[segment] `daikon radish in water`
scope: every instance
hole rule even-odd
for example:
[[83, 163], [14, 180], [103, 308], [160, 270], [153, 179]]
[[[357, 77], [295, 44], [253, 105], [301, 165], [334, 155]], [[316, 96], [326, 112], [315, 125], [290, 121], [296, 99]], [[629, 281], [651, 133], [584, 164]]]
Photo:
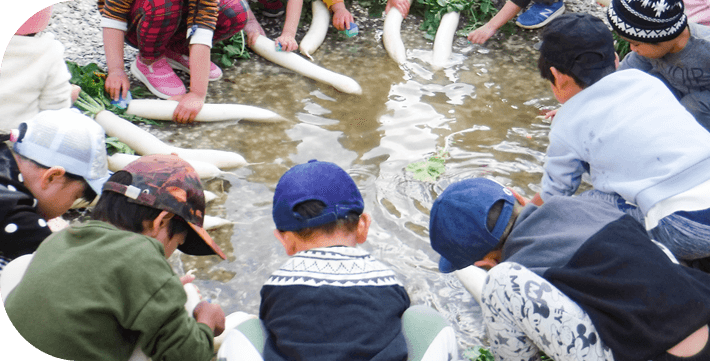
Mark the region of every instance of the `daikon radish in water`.
[[229, 225], [235, 223], [226, 219], [214, 216], [210, 216], [206, 215], [204, 217], [204, 221], [203, 228], [207, 230], [218, 228], [227, 225]]
[[314, 60], [311, 55], [313, 53], [318, 49], [325, 39], [330, 22], [330, 13], [326, 5], [322, 1], [314, 0], [312, 3], [312, 20], [308, 31], [300, 42], [299, 49], [302, 54], [306, 56], [312, 61]]
[[454, 36], [457, 28], [460, 16], [459, 12], [449, 12], [442, 17], [435, 37], [432, 54], [432, 66], [435, 71], [443, 69], [446, 65], [451, 55]]
[[462, 284], [480, 305], [482, 305], [481, 300], [483, 286], [485, 282], [487, 275], [487, 271], [481, 268], [472, 265], [468, 267], [458, 270], [454, 272], [455, 274]]
[[[201, 179], [204, 180], [212, 179], [227, 174], [232, 174], [232, 173], [221, 171], [218, 167], [211, 163], [193, 159], [185, 159], [195, 170]], [[140, 156], [118, 153], [108, 156], [108, 169], [114, 172], [121, 170], [131, 162], [140, 158]]]
[[117, 138], [141, 155], [160, 154], [170, 154], [174, 153], [186, 160], [196, 160], [210, 163], [222, 169], [239, 167], [247, 164], [244, 158], [240, 155], [236, 153], [227, 151], [206, 149], [188, 149], [171, 146], [166, 144], [153, 135], [130, 122], [121, 118], [109, 111], [104, 110], [99, 112], [95, 115], [95, 121], [103, 127], [106, 134]]
[[266, 59], [277, 64], [314, 80], [322, 82], [330, 85], [342, 92], [359, 95], [362, 94], [362, 89], [358, 83], [353, 79], [326, 69], [310, 62], [304, 58], [292, 52], [281, 52], [276, 50], [274, 41], [264, 36], [259, 36], [251, 50]]
[[[406, 51], [401, 36], [401, 25], [404, 18], [402, 13], [395, 7], [392, 7], [387, 13], [383, 27], [383, 33], [382, 38], [384, 47], [392, 59], [399, 65], [404, 64], [406, 57]], [[410, 6], [413, 0], [410, 0]]]
[[[202, 108], [195, 118], [195, 121], [202, 122], [227, 121], [230, 120], [242, 120], [265, 122], [277, 122], [287, 120], [275, 112], [252, 106], [237, 104], [204, 104]], [[172, 121], [174, 111], [178, 105], [178, 101], [155, 99], [134, 99], [129, 103], [126, 113], [149, 119], [167, 121]]]

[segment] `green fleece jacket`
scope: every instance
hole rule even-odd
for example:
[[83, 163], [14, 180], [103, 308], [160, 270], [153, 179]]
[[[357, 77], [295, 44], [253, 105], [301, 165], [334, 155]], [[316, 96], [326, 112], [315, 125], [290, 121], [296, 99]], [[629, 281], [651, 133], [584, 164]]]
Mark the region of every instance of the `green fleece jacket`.
[[210, 360], [213, 355], [213, 331], [206, 325], [195, 321], [185, 310], [186, 295], [179, 279], [166, 261], [162, 244], [152, 238], [118, 229], [104, 222], [90, 221], [54, 234], [40, 245], [21, 282], [8, 296], [5, 306], [9, 318], [22, 336], [41, 351], [60, 358], [79, 361], [90, 360], [127, 360], [136, 346], [140, 346], [145, 353], [154, 360]]

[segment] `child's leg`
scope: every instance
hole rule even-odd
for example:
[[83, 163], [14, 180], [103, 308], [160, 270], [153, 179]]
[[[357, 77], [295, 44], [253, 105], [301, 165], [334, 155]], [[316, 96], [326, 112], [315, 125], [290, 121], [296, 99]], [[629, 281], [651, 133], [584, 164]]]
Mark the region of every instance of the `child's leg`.
[[496, 360], [539, 360], [538, 353], [541, 349], [546, 355], [555, 360], [614, 360], [611, 351], [602, 343], [590, 318], [580, 307], [543, 278], [516, 263], [503, 262], [490, 270], [482, 295], [482, 311], [487, 328], [491, 351], [496, 356]]
[[265, 327], [260, 319], [250, 319], [243, 322], [233, 329], [228, 331], [217, 353], [217, 359], [225, 361], [263, 361], [263, 353], [267, 336]]
[[456, 338], [454, 330], [439, 312], [427, 306], [421, 305], [416, 305], [408, 308], [404, 313], [402, 317], [402, 328], [407, 343], [408, 351], [408, 361], [449, 361], [458, 359]]
[[665, 245], [678, 258], [682, 260], [692, 260], [710, 257], [710, 225], [707, 220], [710, 219], [710, 209], [706, 210], [691, 212], [677, 212], [665, 217], [661, 219], [656, 227], [649, 231], [653, 239]]
[[687, 95], [680, 99], [681, 104], [684, 106], [706, 130], [710, 131], [710, 91], [703, 91], [701, 92], [695, 92]]
[[159, 59], [164, 53], [167, 45], [167, 40], [174, 36], [178, 29], [183, 9], [181, 0], [136, 0], [132, 7], [130, 16], [132, 20], [128, 27], [126, 35], [126, 42], [130, 45], [139, 49], [140, 56], [147, 61]]

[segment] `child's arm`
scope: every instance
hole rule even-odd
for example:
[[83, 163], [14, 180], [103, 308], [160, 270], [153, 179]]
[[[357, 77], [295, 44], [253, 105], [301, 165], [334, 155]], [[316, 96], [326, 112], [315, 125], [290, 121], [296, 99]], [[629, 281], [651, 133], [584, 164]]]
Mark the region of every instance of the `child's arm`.
[[260, 34], [266, 36], [266, 35], [263, 29], [255, 17], [251, 9], [249, 9], [247, 13], [248, 18], [247, 23], [244, 28], [244, 32], [246, 33], [248, 46], [252, 48]]
[[350, 29], [350, 23], [355, 21], [352, 14], [347, 10], [343, 2], [339, 2], [332, 5], [330, 9], [333, 13], [333, 26], [340, 31]]
[[220, 305], [212, 304], [206, 301], [201, 301], [195, 308], [193, 312], [194, 317], [197, 322], [205, 324], [213, 330], [215, 336], [219, 336], [224, 331], [225, 325], [225, 315]]
[[293, 51], [298, 49], [298, 44], [295, 39], [298, 24], [300, 19], [303, 1], [301, 0], [289, 0], [287, 3], [286, 14], [286, 18], [281, 36], [277, 38], [276, 43], [281, 45], [281, 51]]
[[124, 68], [124, 40], [125, 32], [115, 28], [103, 27], [103, 38], [108, 74], [105, 83], [105, 89], [113, 100], [118, 100], [120, 95], [126, 99], [130, 84], [129, 80]]
[[204, 44], [195, 43], [190, 46], [189, 62], [190, 74], [190, 89], [188, 93], [170, 98], [179, 102], [173, 114], [173, 120], [179, 123], [191, 123], [202, 108], [205, 101], [208, 85], [208, 80], [210, 68], [210, 47]]
[[492, 36], [493, 36], [498, 29], [513, 18], [521, 9], [521, 7], [511, 1], [507, 1], [503, 7], [491, 20], [481, 27], [469, 33], [468, 40], [473, 43], [482, 44], [488, 40]]

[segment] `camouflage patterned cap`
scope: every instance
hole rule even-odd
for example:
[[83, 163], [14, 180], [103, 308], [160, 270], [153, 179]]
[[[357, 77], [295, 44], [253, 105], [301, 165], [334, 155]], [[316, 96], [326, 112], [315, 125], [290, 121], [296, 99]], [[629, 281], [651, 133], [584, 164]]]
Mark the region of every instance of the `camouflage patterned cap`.
[[131, 173], [132, 177], [131, 186], [107, 181], [102, 190], [115, 192], [128, 197], [131, 202], [170, 212], [184, 219], [191, 227], [194, 232], [190, 232], [185, 241], [178, 249], [187, 254], [194, 255], [209, 255], [216, 254], [225, 259], [225, 255], [203, 227], [205, 206], [203, 187], [198, 175], [190, 164], [175, 155], [162, 155], [158, 154], [140, 157], [121, 170]]

